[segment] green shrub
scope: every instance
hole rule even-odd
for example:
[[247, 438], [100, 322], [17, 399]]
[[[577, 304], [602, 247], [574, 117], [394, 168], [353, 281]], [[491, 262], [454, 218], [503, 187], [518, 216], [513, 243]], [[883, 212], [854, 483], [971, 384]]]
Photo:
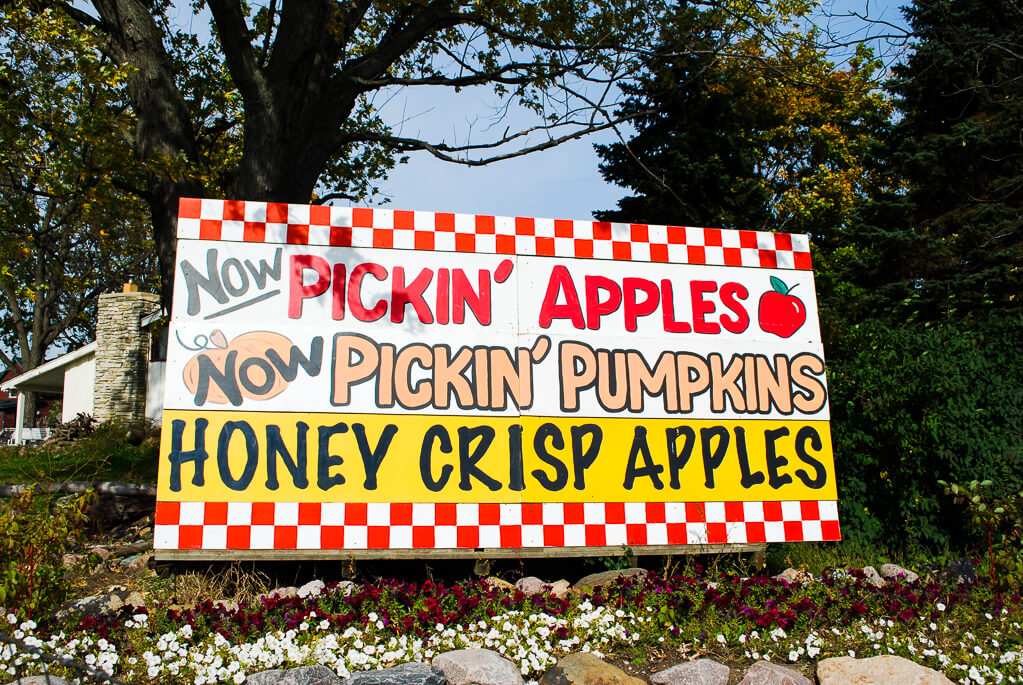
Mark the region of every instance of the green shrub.
[[939, 483], [990, 479], [1015, 492], [1023, 486], [1023, 321], [1019, 318], [893, 327], [876, 321], [847, 331], [828, 353], [833, 433], [841, 517], [845, 537], [895, 548], [969, 548], [973, 539], [970, 526]]
[[971, 515], [970, 519], [977, 535], [975, 549], [984, 553], [988, 564], [992, 583], [996, 588], [1018, 590], [1023, 584], [1023, 490], [1016, 492], [995, 488], [993, 482], [974, 480], [967, 484], [944, 484], [946, 493], [953, 496], [956, 503], [967, 507]]
[[0, 504], [0, 604], [25, 620], [49, 611], [67, 598], [68, 585], [65, 581], [68, 571], [61, 563], [68, 544], [80, 538], [87, 522], [86, 512], [96, 498], [94, 493], [55, 500], [29, 492]]

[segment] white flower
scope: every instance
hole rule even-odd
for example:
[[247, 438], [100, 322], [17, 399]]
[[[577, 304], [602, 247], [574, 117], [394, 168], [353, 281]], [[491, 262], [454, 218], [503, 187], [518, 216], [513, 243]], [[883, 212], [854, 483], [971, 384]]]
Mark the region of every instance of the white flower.
[[940, 602], [939, 601], [936, 605], [937, 610], [943, 612], [946, 610], [946, 605]]

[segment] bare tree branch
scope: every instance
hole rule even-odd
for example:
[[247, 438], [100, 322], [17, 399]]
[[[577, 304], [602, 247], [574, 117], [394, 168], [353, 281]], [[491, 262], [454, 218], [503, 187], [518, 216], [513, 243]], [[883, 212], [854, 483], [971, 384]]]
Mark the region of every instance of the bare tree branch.
[[538, 131], [549, 130], [553, 127], [538, 126], [504, 135], [501, 139], [478, 144], [454, 145], [443, 143], [431, 143], [421, 139], [392, 136], [381, 134], [367, 134], [359, 136], [359, 140], [376, 142], [403, 151], [423, 150], [444, 161], [466, 166], [482, 166], [552, 148], [569, 141], [581, 138], [595, 132], [612, 128], [644, 114], [643, 112], [615, 118], [602, 124], [594, 124], [563, 135], [551, 136], [544, 142], [526, 146], [510, 152], [497, 154], [475, 159], [456, 156], [456, 153], [497, 148]]

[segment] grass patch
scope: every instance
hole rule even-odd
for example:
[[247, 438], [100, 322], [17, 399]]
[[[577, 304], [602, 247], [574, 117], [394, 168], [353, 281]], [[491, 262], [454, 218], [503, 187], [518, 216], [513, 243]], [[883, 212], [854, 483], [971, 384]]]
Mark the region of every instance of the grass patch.
[[0, 484], [20, 484], [69, 481], [73, 480], [92, 481], [114, 480], [138, 483], [156, 483], [159, 449], [159, 432], [150, 423], [110, 421], [98, 425], [89, 435], [67, 445], [11, 446], [0, 448]]

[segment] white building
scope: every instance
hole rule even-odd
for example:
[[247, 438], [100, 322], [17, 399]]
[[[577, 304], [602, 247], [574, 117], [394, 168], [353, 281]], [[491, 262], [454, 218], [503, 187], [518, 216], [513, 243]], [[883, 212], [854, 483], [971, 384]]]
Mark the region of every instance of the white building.
[[[30, 391], [61, 396], [61, 422], [68, 422], [80, 413], [88, 414], [101, 421], [116, 418], [135, 420], [145, 417], [160, 423], [162, 416], [165, 346], [161, 333], [165, 316], [159, 307], [159, 295], [138, 292], [136, 286], [125, 285], [123, 292], [101, 294], [98, 306], [97, 339], [83, 347], [51, 360], [2, 384], [2, 389], [18, 396], [17, 426], [24, 426], [24, 392]], [[41, 429], [23, 429], [15, 435], [15, 442], [42, 438]]]

